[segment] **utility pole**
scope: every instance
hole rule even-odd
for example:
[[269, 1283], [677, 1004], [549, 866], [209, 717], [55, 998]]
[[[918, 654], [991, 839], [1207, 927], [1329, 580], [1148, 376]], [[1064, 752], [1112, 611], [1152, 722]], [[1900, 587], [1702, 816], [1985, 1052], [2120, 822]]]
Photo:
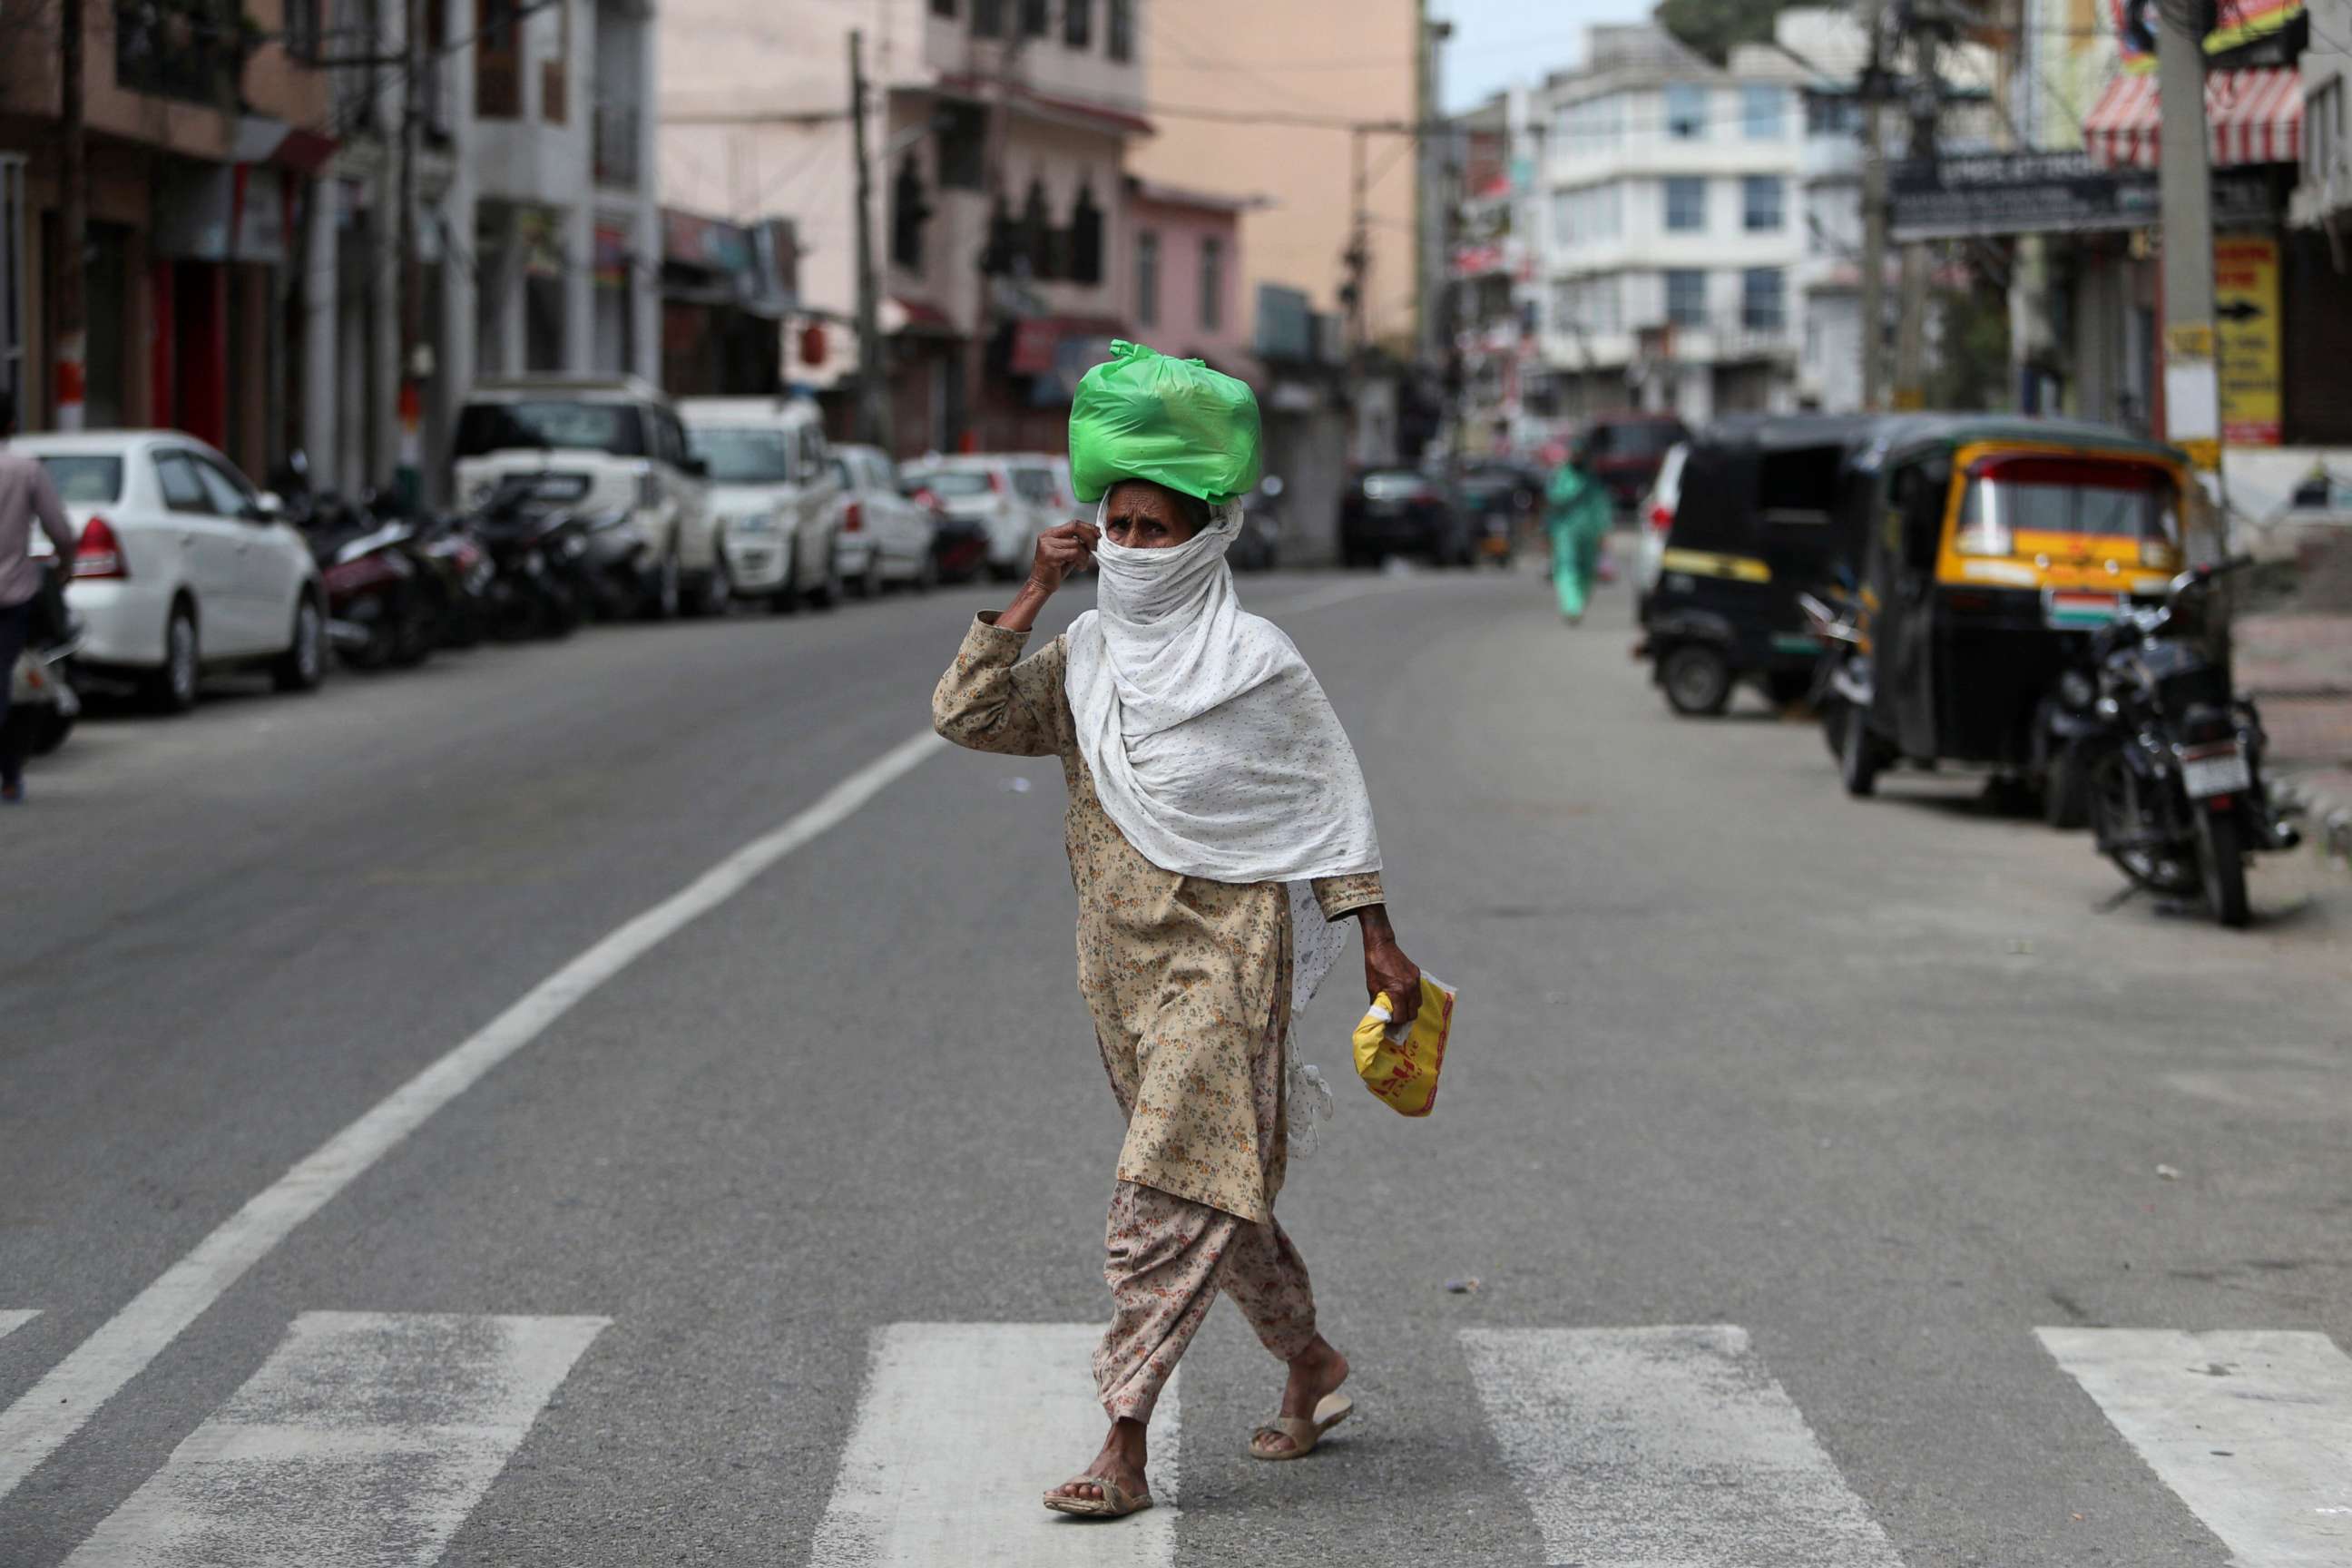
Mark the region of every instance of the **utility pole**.
[[1360, 124], [1351, 129], [1351, 219], [1349, 245], [1342, 255], [1347, 275], [1346, 293], [1349, 318], [1351, 351], [1359, 368], [1370, 345], [1369, 327], [1369, 293], [1371, 254], [1369, 235], [1367, 151], [1368, 131]]
[[[1901, 292], [1894, 398], [1895, 408], [1914, 412], [1926, 406], [1926, 321], [1928, 302], [1929, 253], [1926, 242], [1914, 240], [1905, 245], [1901, 258]], [[1939, 19], [1912, 28], [1916, 74], [1910, 94], [1910, 132], [1907, 153], [1909, 159], [1934, 161], [1939, 154], [1938, 134], [1942, 96], [1938, 58]]]
[[2214, 317], [2213, 250], [2203, 42], [2192, 26], [2193, 7], [2179, 0], [2158, 0], [2160, 122], [2160, 194], [2163, 247], [2161, 276], [2165, 326], [2164, 384], [2166, 439], [2187, 452], [2197, 468], [2211, 474], [2220, 472], [2221, 410]]
[[855, 174], [854, 188], [856, 282], [856, 326], [859, 352], [857, 426], [861, 440], [892, 452], [891, 414], [885, 382], [879, 323], [879, 292], [872, 229], [872, 182], [866, 134], [868, 88], [863, 63], [863, 32], [854, 29], [849, 33], [848, 52], [851, 84], [850, 111]]
[[983, 139], [983, 241], [975, 264], [981, 273], [973, 335], [966, 374], [965, 446], [978, 450], [986, 386], [986, 359], [994, 336], [997, 278], [990, 272], [991, 263], [1001, 261], [1010, 269], [1011, 258], [995, 256], [995, 216], [1000, 208], [1011, 212], [1004, 187], [1004, 151], [1009, 133], [1012, 98], [1027, 32], [1016, 6], [1007, 4], [1002, 11], [1005, 34], [1001, 42]]
[[422, 268], [420, 261], [415, 172], [420, 154], [423, 115], [423, 79], [427, 59], [425, 37], [425, 0], [405, 0], [403, 52], [404, 57], [395, 216], [399, 291], [398, 417], [400, 427], [394, 489], [403, 507], [413, 513], [421, 510], [424, 501], [422, 441], [424, 345]]
[[57, 337], [54, 369], [54, 428], [69, 432], [83, 428], [85, 410], [87, 322], [86, 268], [88, 214], [88, 184], [86, 168], [85, 30], [83, 0], [58, 0], [61, 139], [60, 156], [60, 255], [55, 267]]
[[1860, 300], [1863, 406], [1866, 412], [1884, 412], [1886, 394], [1883, 340], [1885, 317], [1885, 266], [1888, 243], [1889, 197], [1885, 141], [1885, 108], [1886, 76], [1885, 39], [1886, 0], [1864, 0], [1862, 10], [1868, 43], [1868, 60], [1862, 87], [1864, 106], [1864, 237]]

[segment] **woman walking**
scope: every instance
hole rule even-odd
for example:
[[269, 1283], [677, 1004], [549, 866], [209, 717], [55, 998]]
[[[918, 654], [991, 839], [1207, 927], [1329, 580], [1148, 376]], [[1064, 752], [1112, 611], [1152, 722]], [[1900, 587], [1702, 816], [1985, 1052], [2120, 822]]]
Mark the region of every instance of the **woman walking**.
[[[1153, 1405], [1220, 1289], [1231, 1294], [1286, 1373], [1277, 1415], [1250, 1436], [1249, 1453], [1267, 1461], [1302, 1458], [1348, 1411], [1348, 1360], [1320, 1335], [1306, 1264], [1272, 1214], [1286, 1172], [1288, 1096], [1285, 1053], [1296, 989], [1308, 989], [1345, 941], [1328, 923], [1353, 918], [1363, 937], [1367, 988], [1418, 1009], [1420, 972], [1399, 948], [1387, 917], [1371, 812], [1356, 755], [1314, 676], [1283, 632], [1240, 609], [1225, 558], [1258, 472], [1257, 405], [1244, 384], [1122, 343], [1081, 385], [1073, 410], [1073, 470], [1081, 500], [1102, 498], [1097, 524], [1066, 523], [1041, 538], [1030, 576], [1005, 611], [979, 616], [934, 695], [934, 724], [944, 737], [975, 751], [1061, 758], [1070, 798], [1065, 839], [1078, 898], [1078, 980], [1126, 1129], [1105, 1237], [1113, 1319], [1094, 1356], [1093, 1373], [1110, 1429], [1088, 1468], [1043, 1498], [1057, 1512], [1117, 1519], [1150, 1507], [1146, 1437]], [[1092, 563], [1100, 573], [1097, 607], [1041, 649], [1023, 657], [1036, 617], [1070, 574]]]
[[1551, 547], [1553, 574], [1562, 616], [1570, 625], [1580, 625], [1599, 573], [1601, 552], [1613, 520], [1612, 503], [1605, 488], [1588, 472], [1589, 447], [1580, 441], [1552, 478], [1548, 497], [1547, 518]]

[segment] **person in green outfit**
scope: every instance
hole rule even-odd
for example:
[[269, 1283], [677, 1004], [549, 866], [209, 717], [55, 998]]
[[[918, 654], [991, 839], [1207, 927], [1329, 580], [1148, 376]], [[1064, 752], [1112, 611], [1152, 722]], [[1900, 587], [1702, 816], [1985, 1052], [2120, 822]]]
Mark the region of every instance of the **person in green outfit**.
[[1551, 546], [1553, 574], [1562, 616], [1571, 626], [1580, 623], [1599, 573], [1602, 549], [1613, 520], [1613, 506], [1606, 489], [1587, 471], [1589, 447], [1579, 441], [1551, 479], [1547, 501], [1547, 519]]

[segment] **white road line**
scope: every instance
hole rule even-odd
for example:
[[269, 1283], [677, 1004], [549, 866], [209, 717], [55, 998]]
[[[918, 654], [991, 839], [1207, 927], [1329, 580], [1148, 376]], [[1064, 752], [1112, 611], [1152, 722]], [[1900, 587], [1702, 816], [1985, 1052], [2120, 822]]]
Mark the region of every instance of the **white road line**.
[[1900, 1568], [1900, 1559], [1784, 1391], [1750, 1352], [1746, 1331], [1731, 1325], [1581, 1330], [1468, 1330], [1461, 1339], [1506, 1465], [1524, 1491], [1545, 1543], [1548, 1563], [1705, 1568]]
[[2152, 1470], [2230, 1550], [2240, 1568], [2352, 1568], [2352, 1361], [2323, 1333], [2290, 1331], [2184, 1331], [2042, 1327], [2036, 1333], [2060, 1366], [2078, 1382]]
[[849, 776], [808, 809], [730, 855], [684, 889], [631, 920], [575, 957], [469, 1038], [427, 1067], [307, 1156], [200, 1242], [0, 1415], [0, 1499], [4, 1499], [259, 1259], [430, 1117], [533, 1039], [583, 998], [676, 932], [727, 901], [761, 874], [849, 816], [945, 744], [927, 731], [911, 738]]
[[39, 1310], [0, 1310], [0, 1339], [5, 1337], [39, 1315]]
[[66, 1568], [196, 1568], [232, 1562], [243, 1568], [317, 1568], [323, 1564], [431, 1564], [522, 1443], [531, 1425], [608, 1320], [584, 1317], [505, 1317], [304, 1312], [261, 1368], [68, 1559]]
[[1174, 1562], [1181, 1376], [1171, 1381], [1152, 1420], [1150, 1477], [1156, 1507], [1111, 1529], [1052, 1514], [1040, 1502], [1043, 1492], [1084, 1469], [1099, 1447], [1108, 1423], [1096, 1398], [1088, 1364], [1101, 1329], [1097, 1325], [898, 1323], [875, 1332], [868, 1381], [811, 1559], [813, 1568], [1166, 1568]]

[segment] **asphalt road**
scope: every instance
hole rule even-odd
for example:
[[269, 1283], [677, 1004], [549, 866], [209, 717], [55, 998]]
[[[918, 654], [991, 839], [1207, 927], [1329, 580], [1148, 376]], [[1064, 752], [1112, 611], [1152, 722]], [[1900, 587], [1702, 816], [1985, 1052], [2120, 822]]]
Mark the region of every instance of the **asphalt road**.
[[[1904, 778], [1850, 804], [1813, 730], [1750, 707], [1718, 723], [1675, 721], [1631, 663], [1622, 595], [1571, 632], [1529, 575], [1249, 579], [1318, 669], [1367, 764], [1403, 945], [1464, 997], [1439, 1113], [1406, 1123], [1347, 1080], [1348, 967], [1303, 1026], [1340, 1086], [1340, 1113], [1283, 1196], [1360, 1407], [1327, 1449], [1299, 1466], [1253, 1465], [1241, 1450], [1279, 1383], [1230, 1305], [1217, 1309], [1182, 1377], [1181, 1506], [1113, 1528], [1053, 1524], [1033, 1499], [1087, 1459], [1084, 1357], [894, 1325], [1086, 1325], [1104, 1316], [1099, 1232], [1119, 1130], [1075, 990], [1057, 770], [933, 749], [768, 852], [774, 864], [591, 989], [291, 1210], [287, 1173], [560, 970], [928, 727], [928, 693], [987, 587], [800, 617], [613, 630], [284, 700], [227, 688], [190, 719], [89, 723], [0, 825], [0, 1473], [1, 1565], [414, 1562], [620, 1564], [903, 1562], [925, 1516], [967, 1532], [943, 1562], [2160, 1565], [2251, 1563], [2300, 1529], [2323, 1566], [2352, 1563], [2352, 1523], [2276, 1478], [2352, 1445], [2331, 1375], [2352, 1342], [2352, 883], [2302, 859], [2263, 863], [2248, 935], [2128, 901], [2084, 841], [1988, 814], [1969, 780]], [[2042, 1329], [2305, 1335], [2179, 1342], [2216, 1389], [2275, 1348], [2303, 1394], [2260, 1455], [2158, 1429], [2083, 1358], [2149, 1342]], [[989, 1407], [996, 1345], [1045, 1391]]]

